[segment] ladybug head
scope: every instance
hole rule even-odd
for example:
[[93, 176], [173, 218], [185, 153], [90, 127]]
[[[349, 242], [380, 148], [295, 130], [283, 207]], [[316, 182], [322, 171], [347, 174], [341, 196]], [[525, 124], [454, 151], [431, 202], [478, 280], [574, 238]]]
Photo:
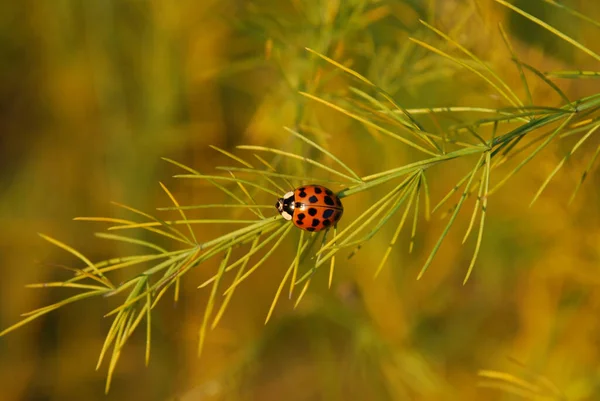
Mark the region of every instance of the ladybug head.
[[284, 195], [284, 197], [278, 199], [277, 203], [275, 205], [278, 211], [283, 217], [286, 220], [291, 220], [292, 218], [294, 206], [294, 199], [293, 192], [289, 192]]

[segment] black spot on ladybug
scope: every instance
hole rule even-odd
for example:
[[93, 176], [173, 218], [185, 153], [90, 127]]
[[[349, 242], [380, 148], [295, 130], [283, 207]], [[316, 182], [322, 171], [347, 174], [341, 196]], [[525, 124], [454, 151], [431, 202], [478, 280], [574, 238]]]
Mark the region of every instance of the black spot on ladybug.
[[296, 220], [296, 224], [299, 225], [303, 225], [303, 221], [299, 220]]
[[331, 225], [331, 221], [329, 220], [324, 220], [323, 223], [324, 226], [327, 227]]
[[318, 198], [314, 195], [313, 195], [307, 200], [311, 203], [316, 203], [318, 202]]
[[315, 216], [317, 213], [317, 209], [313, 208], [309, 208], [308, 210], [308, 214], [311, 216]]
[[325, 210], [322, 217], [325, 219], [327, 219], [331, 217], [334, 213], [334, 209], [325, 209]]
[[320, 220], [318, 219], [313, 219], [311, 224], [313, 227], [317, 227], [320, 223]]
[[327, 189], [326, 189], [325, 193], [330, 196], [334, 195], [333, 194], [333, 192], [331, 190]]
[[307, 196], [307, 194], [304, 190], [304, 189], [303, 187], [298, 195], [299, 197], [303, 198]]
[[322, 189], [320, 187], [316, 187], [315, 186], [314, 191], [316, 194], [320, 194], [322, 193]]
[[335, 204], [333, 200], [330, 196], [325, 196], [324, 199], [325, 204], [330, 205], [328, 206], [333, 206]]
[[302, 207], [302, 203], [300, 202], [295, 202], [294, 206], [297, 208], [301, 208]]
[[297, 215], [297, 219], [300, 221], [304, 219], [307, 216], [303, 213], [301, 213]]
[[315, 228], [311, 227], [307, 227], [309, 228], [306, 228], [306, 230], [311, 232], [315, 231]]
[[302, 187], [298, 188], [299, 191], [304, 192], [305, 191], [305, 187]]

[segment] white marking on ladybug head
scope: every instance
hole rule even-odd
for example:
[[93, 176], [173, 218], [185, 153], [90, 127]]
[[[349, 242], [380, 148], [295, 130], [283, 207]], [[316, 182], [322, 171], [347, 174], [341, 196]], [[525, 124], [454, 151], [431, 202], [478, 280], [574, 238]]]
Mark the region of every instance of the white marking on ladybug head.
[[287, 212], [282, 210], [280, 213], [283, 217], [284, 219], [290, 221], [288, 220], [292, 220], [292, 215], [291, 215]]
[[293, 197], [295, 192], [291, 191], [287, 193], [283, 196], [284, 201], [285, 200], [286, 200]]

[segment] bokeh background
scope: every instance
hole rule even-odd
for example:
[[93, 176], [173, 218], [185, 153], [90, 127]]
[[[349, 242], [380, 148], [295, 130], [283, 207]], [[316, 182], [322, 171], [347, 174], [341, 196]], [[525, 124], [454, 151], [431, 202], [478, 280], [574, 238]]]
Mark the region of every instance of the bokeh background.
[[[303, 124], [319, 127], [317, 139], [363, 175], [405, 164], [419, 155], [373, 133], [339, 113], [310, 103], [297, 92], [309, 89], [324, 66], [303, 49], [308, 46], [339, 60], [353, 60], [352, 66], [393, 95], [405, 108], [462, 105], [501, 108], [503, 102], [472, 74], [408, 42], [409, 35], [447, 47], [418, 23], [419, 18], [430, 21], [488, 62], [523, 97], [522, 84], [496, 27], [502, 22], [519, 57], [542, 71], [561, 69], [597, 70], [597, 64], [559, 39], [492, 1], [391, 1], [261, 0], [257, 1], [27, 0], [0, 4], [0, 329], [15, 323], [21, 313], [60, 300], [68, 291], [24, 289], [26, 283], [64, 279], [68, 273], [55, 266], [76, 264], [72, 257], [38, 238], [39, 231], [64, 241], [95, 261], [132, 253], [134, 247], [95, 238], [93, 232], [105, 226], [72, 221], [75, 216], [131, 217], [109, 203], [115, 200], [149, 212], [170, 203], [157, 182], [164, 182], [183, 204], [224, 202], [219, 191], [170, 178], [179, 171], [159, 158], [167, 156], [206, 173], [228, 161], [208, 146], [212, 144], [234, 152], [237, 144], [258, 144], [294, 150], [293, 141], [282, 127]], [[290, 240], [239, 289], [220, 326], [209, 334], [202, 358], [197, 358], [197, 337], [208, 292], [195, 287], [215, 272], [214, 262], [187, 274], [178, 304], [166, 297], [155, 313], [150, 367], [144, 367], [144, 330], [132, 337], [116, 370], [111, 392], [104, 396], [106, 366], [93, 370], [110, 321], [101, 316], [116, 305], [113, 300], [97, 299], [63, 308], [0, 339], [0, 399], [7, 400], [512, 400], [520, 397], [480, 386], [479, 369], [501, 370], [534, 382], [544, 376], [570, 400], [600, 400], [599, 175], [592, 173], [573, 204], [566, 203], [598, 143], [593, 140], [570, 160], [533, 208], [527, 206], [541, 183], [575, 142], [567, 140], [555, 143], [490, 199], [486, 233], [475, 272], [466, 287], [461, 284], [473, 250], [473, 240], [461, 245], [472, 204], [463, 213], [423, 279], [415, 281], [420, 268], [445, 224], [438, 213], [428, 222], [421, 221], [413, 255], [408, 255], [408, 234], [402, 236], [382, 274], [374, 281], [372, 273], [396, 226], [390, 225], [350, 259], [339, 258], [332, 288], [327, 290], [327, 274], [318, 274], [302, 304], [294, 310], [292, 301], [282, 300], [268, 326], [263, 321], [278, 284], [296, 249]], [[598, 52], [598, 28], [542, 1], [515, 2]], [[475, 161], [455, 160], [429, 172], [432, 199], [435, 204]], [[385, 192], [386, 187], [346, 199], [343, 225]], [[593, 79], [556, 82], [573, 99], [597, 93], [600, 87]], [[529, 79], [536, 105], [559, 106], [561, 100], [541, 80]], [[588, 0], [563, 2], [600, 21], [600, 5]], [[230, 228], [201, 226], [197, 230], [199, 239], [212, 238]], [[349, 84], [340, 76], [336, 89]]]

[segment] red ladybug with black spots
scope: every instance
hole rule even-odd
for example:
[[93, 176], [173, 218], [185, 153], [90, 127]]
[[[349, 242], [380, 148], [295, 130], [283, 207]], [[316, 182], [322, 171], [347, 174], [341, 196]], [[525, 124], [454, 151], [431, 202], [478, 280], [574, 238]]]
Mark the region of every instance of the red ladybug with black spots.
[[279, 213], [287, 220], [291, 220], [296, 227], [311, 232], [315, 232], [320, 231], [336, 224], [340, 219], [343, 213], [343, 206], [341, 200], [328, 188], [318, 185], [307, 185], [298, 188], [285, 194], [282, 198], [279, 198], [276, 207]]

